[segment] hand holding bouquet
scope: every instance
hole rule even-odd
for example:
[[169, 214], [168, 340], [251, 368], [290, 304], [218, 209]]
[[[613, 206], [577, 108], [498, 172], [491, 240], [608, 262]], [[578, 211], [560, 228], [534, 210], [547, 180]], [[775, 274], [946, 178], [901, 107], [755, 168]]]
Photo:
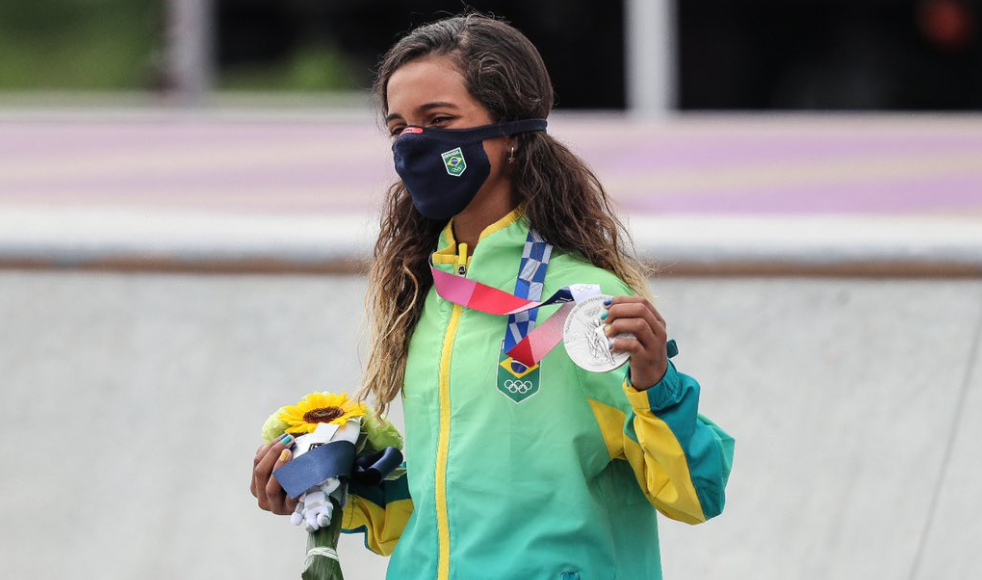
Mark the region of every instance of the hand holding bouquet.
[[304, 580], [343, 580], [336, 549], [341, 528], [341, 512], [347, 500], [348, 482], [353, 481], [362, 485], [378, 485], [385, 479], [393, 479], [402, 474], [402, 437], [391, 422], [379, 417], [364, 404], [348, 399], [346, 393], [315, 392], [307, 395], [296, 405], [282, 407], [267, 420], [263, 428], [263, 437], [266, 443], [292, 435], [293, 459], [272, 473], [291, 498], [299, 501], [290, 521], [296, 525], [303, 525], [308, 533], [308, 549], [302, 576]]

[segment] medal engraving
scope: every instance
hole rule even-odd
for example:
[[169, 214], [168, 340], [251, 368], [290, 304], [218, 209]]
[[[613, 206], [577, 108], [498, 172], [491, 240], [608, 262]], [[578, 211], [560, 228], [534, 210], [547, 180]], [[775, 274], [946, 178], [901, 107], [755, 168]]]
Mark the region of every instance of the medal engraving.
[[[630, 355], [626, 352], [614, 353], [610, 351], [608, 339], [604, 332], [604, 324], [599, 317], [605, 311], [603, 303], [610, 296], [598, 295], [578, 302], [571, 311], [564, 325], [563, 341], [568, 354], [575, 364], [586, 370], [593, 372], [605, 372], [616, 369], [628, 361]], [[633, 334], [623, 333], [614, 338], [634, 338]]]

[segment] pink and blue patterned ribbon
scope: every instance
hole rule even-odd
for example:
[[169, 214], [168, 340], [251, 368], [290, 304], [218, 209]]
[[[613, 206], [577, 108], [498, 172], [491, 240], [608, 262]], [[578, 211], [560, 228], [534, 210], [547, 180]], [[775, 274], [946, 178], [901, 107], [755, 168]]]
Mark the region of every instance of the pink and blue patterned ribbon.
[[562, 304], [561, 308], [542, 324], [505, 353], [513, 359], [529, 367], [533, 366], [562, 340], [563, 327], [565, 320], [572, 308], [572, 303], [582, 299], [600, 294], [599, 285], [574, 285], [561, 288], [545, 301], [528, 300], [467, 278], [439, 270], [431, 262], [430, 266], [436, 291], [441, 298], [473, 310], [499, 316], [516, 314], [551, 305]]

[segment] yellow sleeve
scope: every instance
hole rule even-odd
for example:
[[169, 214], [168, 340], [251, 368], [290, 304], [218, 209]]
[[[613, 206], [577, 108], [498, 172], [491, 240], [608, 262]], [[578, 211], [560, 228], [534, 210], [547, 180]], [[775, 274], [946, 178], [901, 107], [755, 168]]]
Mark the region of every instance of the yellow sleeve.
[[376, 554], [387, 556], [392, 553], [413, 511], [413, 504], [408, 492], [408, 487], [405, 473], [397, 479], [383, 482], [380, 486], [369, 487], [352, 485], [349, 491], [348, 501], [343, 511], [342, 533], [365, 533], [365, 546]]
[[692, 524], [704, 522], [721, 513], [725, 502], [725, 488], [732, 465], [734, 440], [711, 421], [698, 413], [699, 385], [693, 378], [678, 372], [670, 361], [665, 377], [656, 385], [644, 391], [637, 391], [626, 378], [621, 387], [628, 406], [613, 406], [590, 398], [590, 403], [600, 426], [611, 460], [626, 460], [631, 466], [641, 490], [653, 506], [669, 518]]

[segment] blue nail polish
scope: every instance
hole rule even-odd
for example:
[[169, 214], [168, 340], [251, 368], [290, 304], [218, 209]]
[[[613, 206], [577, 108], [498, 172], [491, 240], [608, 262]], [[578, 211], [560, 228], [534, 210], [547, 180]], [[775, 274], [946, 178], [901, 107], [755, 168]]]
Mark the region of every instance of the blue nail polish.
[[281, 438], [280, 442], [285, 445], [289, 445], [292, 443], [293, 439], [292, 435], [286, 434]]
[[612, 303], [612, 299], [610, 298], [606, 299], [603, 301], [604, 306], [610, 306]]

